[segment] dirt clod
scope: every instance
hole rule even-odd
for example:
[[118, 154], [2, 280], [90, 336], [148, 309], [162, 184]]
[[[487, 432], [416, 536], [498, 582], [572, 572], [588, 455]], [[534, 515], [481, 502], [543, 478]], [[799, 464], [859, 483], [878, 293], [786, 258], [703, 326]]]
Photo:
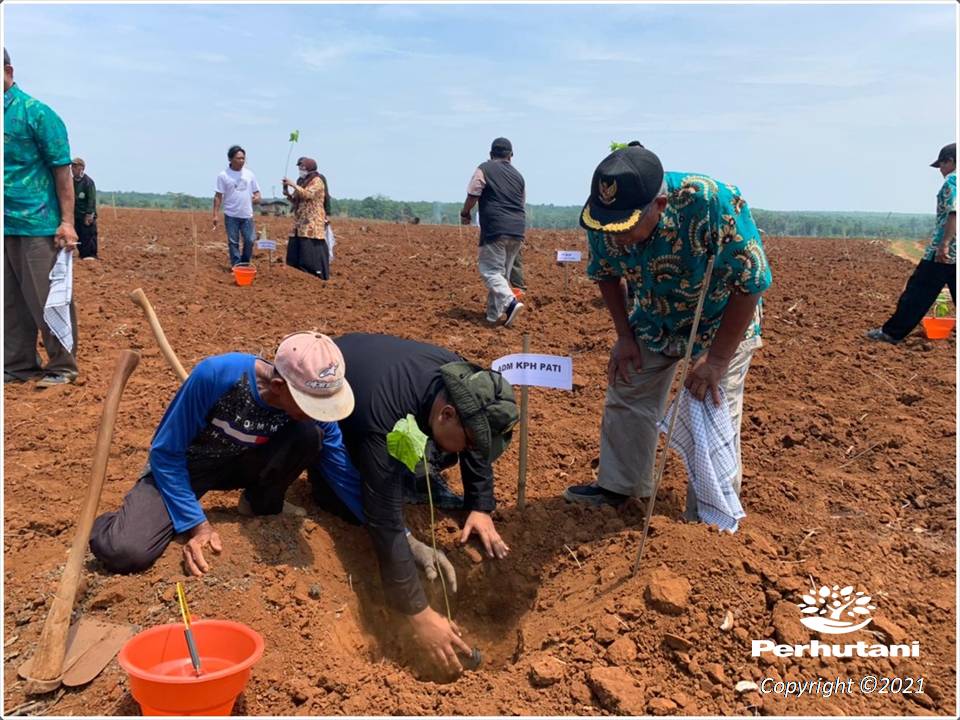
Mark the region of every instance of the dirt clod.
[[666, 614], [679, 615], [687, 608], [690, 585], [686, 579], [678, 576], [668, 569], [661, 568], [654, 571], [647, 586], [646, 593], [647, 602], [655, 609]]
[[801, 616], [795, 603], [780, 601], [775, 606], [772, 613], [772, 623], [777, 639], [784, 644], [802, 644], [808, 641], [810, 635], [800, 622]]
[[642, 715], [645, 709], [644, 694], [643, 688], [622, 668], [614, 667], [592, 667], [587, 675], [587, 681], [594, 694], [602, 707], [611, 712], [628, 715]]
[[549, 656], [541, 656], [532, 660], [530, 665], [529, 676], [532, 685], [536, 687], [547, 687], [554, 684], [563, 678], [565, 670], [565, 666], [560, 661], [553, 657]]
[[675, 713], [678, 706], [674, 701], [667, 698], [659, 697], [650, 700], [647, 706], [647, 710], [651, 715], [660, 716], [669, 715]]
[[625, 666], [629, 665], [635, 661], [637, 656], [637, 647], [633, 640], [628, 637], [621, 637], [609, 646], [606, 653], [606, 657], [608, 661], [615, 665]]

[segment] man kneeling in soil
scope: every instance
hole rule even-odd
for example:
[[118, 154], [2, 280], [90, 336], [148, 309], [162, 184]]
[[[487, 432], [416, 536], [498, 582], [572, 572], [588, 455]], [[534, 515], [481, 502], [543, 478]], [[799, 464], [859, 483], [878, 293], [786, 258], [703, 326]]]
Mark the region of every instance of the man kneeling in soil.
[[[587, 231], [590, 258], [587, 274], [597, 283], [618, 334], [608, 365], [608, 386], [601, 430], [599, 467], [597, 483], [568, 487], [563, 496], [568, 500], [593, 505], [620, 505], [630, 496], [649, 497], [653, 490], [654, 463], [658, 437], [657, 423], [663, 416], [677, 361], [684, 356], [709, 257], [716, 258], [692, 353], [692, 363], [685, 385], [699, 401], [709, 397], [718, 406], [722, 387], [734, 427], [738, 470], [733, 490], [740, 494], [740, 426], [745, 378], [753, 354], [760, 345], [760, 296], [771, 285], [771, 275], [758, 230], [738, 188], [702, 175], [673, 172], [665, 173], [657, 156], [636, 142], [612, 153], [597, 166], [580, 223]], [[686, 519], [697, 520], [696, 498], [688, 487]]]
[[416, 567], [432, 565], [433, 550], [406, 533], [403, 512], [403, 485], [411, 479], [405, 466], [388, 454], [385, 438], [397, 421], [412, 413], [420, 427], [441, 451], [458, 460], [464, 488], [464, 508], [470, 511], [459, 539], [464, 544], [475, 530], [490, 557], [504, 558], [510, 550], [496, 530], [490, 513], [494, 508], [492, 463], [504, 452], [519, 416], [511, 385], [498, 373], [470, 363], [451, 351], [431, 345], [385, 335], [349, 334], [335, 340], [347, 364], [347, 378], [356, 396], [355, 412], [339, 423], [345, 444], [360, 477], [349, 489], [349, 473], [345, 474], [346, 482], [337, 482], [320, 463], [308, 473], [316, 493], [328, 484], [356, 515], [358, 484], [362, 510], [378, 558], [387, 604], [409, 618], [416, 638], [431, 659], [450, 670], [461, 670], [456, 651], [471, 652], [455, 626], [429, 606]]
[[297, 332], [283, 339], [272, 363], [250, 354], [233, 353], [210, 357], [197, 364], [168, 407], [153, 438], [147, 467], [119, 510], [101, 515], [94, 523], [89, 547], [111, 572], [135, 572], [149, 568], [177, 534], [184, 533], [189, 537], [182, 550], [187, 571], [199, 576], [210, 568], [203, 551], [208, 546], [218, 553], [223, 549], [220, 538], [206, 517], [198, 500], [208, 491], [244, 489], [239, 508], [241, 513], [263, 515], [281, 513], [287, 488], [313, 461], [324, 460], [324, 467], [345, 467], [349, 465], [336, 421], [348, 416], [355, 406], [353, 392], [345, 377], [344, 356], [329, 337], [311, 332]]

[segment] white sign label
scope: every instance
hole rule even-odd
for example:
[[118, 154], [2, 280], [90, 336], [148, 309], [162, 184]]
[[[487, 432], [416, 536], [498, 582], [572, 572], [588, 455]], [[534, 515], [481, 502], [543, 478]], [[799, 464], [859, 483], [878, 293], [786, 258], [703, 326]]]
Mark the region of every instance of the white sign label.
[[573, 251], [557, 250], [557, 262], [559, 263], [582, 262], [582, 255], [581, 251]]
[[520, 385], [568, 390], [572, 390], [572, 357], [521, 353], [508, 355], [498, 359], [492, 365], [492, 369], [501, 373], [513, 385]]
[[256, 242], [257, 249], [275, 251], [277, 248], [277, 244], [275, 240], [262, 239], [258, 239]]

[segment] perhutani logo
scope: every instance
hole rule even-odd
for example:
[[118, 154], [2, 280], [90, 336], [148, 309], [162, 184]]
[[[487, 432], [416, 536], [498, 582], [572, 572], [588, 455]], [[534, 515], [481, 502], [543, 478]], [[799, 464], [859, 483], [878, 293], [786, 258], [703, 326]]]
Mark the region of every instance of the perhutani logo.
[[[873, 621], [872, 612], [876, 609], [871, 597], [864, 592], [855, 590], [854, 586], [823, 585], [818, 589], [813, 585], [809, 593], [802, 595], [802, 602], [797, 605], [803, 616], [799, 621], [806, 627], [817, 632], [827, 634], [844, 634], [863, 629]], [[752, 640], [752, 656], [757, 657], [769, 653], [780, 657], [920, 657], [920, 645], [918, 641], [907, 644], [886, 645], [866, 643], [862, 641], [842, 645], [823, 643], [814, 638], [807, 644], [788, 645], [776, 643], [772, 640]]]
[[802, 596], [803, 603], [797, 605], [805, 616], [800, 620], [803, 625], [820, 633], [833, 634], [842, 634], [857, 631], [867, 626], [872, 621], [871, 612], [877, 608], [871, 602], [871, 597], [849, 585], [841, 588], [837, 584], [831, 587], [823, 585], [817, 590], [811, 587], [811, 592]]

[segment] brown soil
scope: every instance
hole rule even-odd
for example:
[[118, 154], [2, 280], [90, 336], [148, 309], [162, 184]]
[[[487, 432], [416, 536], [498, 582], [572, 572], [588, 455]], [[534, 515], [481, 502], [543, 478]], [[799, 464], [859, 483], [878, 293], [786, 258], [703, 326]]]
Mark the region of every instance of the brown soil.
[[[873, 242], [774, 238], [767, 242], [775, 280], [766, 308], [766, 344], [750, 370], [744, 416], [745, 520], [735, 536], [677, 522], [686, 484], [679, 460], [670, 460], [641, 574], [628, 580], [642, 521], [639, 509], [594, 511], [569, 505], [559, 497], [565, 485], [593, 478], [612, 326], [593, 286], [576, 270], [565, 292], [563, 274], [553, 261], [555, 249], [586, 249], [580, 232], [533, 231], [525, 254], [530, 310], [515, 329], [489, 328], [484, 323], [472, 230], [353, 221], [339, 221], [334, 277], [326, 284], [263, 259], [253, 287], [238, 288], [227, 271], [225, 242], [200, 213], [200, 270], [196, 270], [187, 213], [106, 210], [101, 219], [102, 261], [77, 263], [75, 288], [80, 324], [81, 383], [41, 392], [30, 386], [5, 386], [4, 708], [9, 710], [26, 700], [14, 668], [31, 655], [62, 568], [85, 487], [103, 399], [118, 349], [136, 348], [143, 356], [121, 403], [101, 508], [115, 508], [138, 474], [156, 424], [178, 384], [128, 293], [143, 286], [185, 368], [207, 355], [233, 350], [269, 353], [288, 331], [312, 326], [332, 334], [355, 330], [393, 333], [435, 342], [484, 363], [520, 348], [522, 332], [530, 332], [534, 351], [575, 356], [574, 392], [532, 390], [527, 510], [516, 509], [517, 443], [497, 465], [498, 527], [514, 551], [506, 561], [475, 563], [455, 545], [456, 517], [445, 517], [438, 540], [459, 569], [461, 591], [454, 601], [455, 618], [484, 655], [484, 666], [452, 683], [432, 681], [399, 621], [384, 608], [375, 561], [364, 531], [315, 508], [301, 479], [290, 498], [309, 509], [309, 518], [242, 519], [236, 512], [236, 493], [211, 494], [204, 501], [226, 547], [205, 579], [188, 579], [187, 591], [196, 615], [245, 621], [264, 635], [267, 649], [235, 711], [239, 714], [586, 714], [609, 713], [746, 714], [955, 714], [955, 340], [931, 342], [916, 334], [897, 347], [867, 342], [861, 335], [889, 313], [911, 267]], [[772, 665], [750, 657], [750, 639], [812, 637], [799, 625], [797, 604], [809, 580], [856, 585], [876, 599], [878, 623], [833, 641], [919, 640], [919, 659], [777, 659]], [[91, 558], [78, 610], [86, 614], [145, 627], [177, 619], [172, 584], [183, 576], [175, 543], [148, 573], [125, 577], [106, 575]], [[925, 694], [780, 698], [733, 691], [740, 679], [860, 677], [867, 674], [924, 677]], [[67, 692], [47, 713], [94, 715], [137, 713], [123, 673], [115, 661], [90, 685]], [[425, 538], [426, 509], [409, 507], [408, 521]], [[266, 220], [271, 237], [286, 237], [288, 219]], [[719, 629], [728, 610], [735, 627]]]

